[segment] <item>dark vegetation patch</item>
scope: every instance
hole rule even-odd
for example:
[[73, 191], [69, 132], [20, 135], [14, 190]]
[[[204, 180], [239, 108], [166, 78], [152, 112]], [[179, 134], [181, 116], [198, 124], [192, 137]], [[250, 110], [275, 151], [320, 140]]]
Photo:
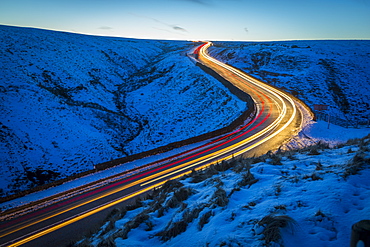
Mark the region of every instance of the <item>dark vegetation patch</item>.
[[348, 114], [350, 110], [350, 105], [345, 94], [342, 90], [340, 85], [336, 82], [340, 81], [340, 79], [338, 71], [334, 68], [334, 64], [330, 60], [324, 59], [320, 59], [319, 64], [323, 66], [326, 71], [326, 82], [328, 86], [328, 88], [332, 95], [334, 100], [336, 103], [340, 108], [343, 113]]
[[293, 232], [297, 225], [296, 221], [290, 217], [286, 215], [279, 215], [271, 214], [262, 218], [257, 224], [262, 227], [263, 227], [263, 231], [261, 232], [262, 238], [262, 239], [265, 243], [267, 245], [271, 244], [273, 242], [278, 244], [282, 244], [281, 228], [285, 228], [288, 227], [293, 234]]

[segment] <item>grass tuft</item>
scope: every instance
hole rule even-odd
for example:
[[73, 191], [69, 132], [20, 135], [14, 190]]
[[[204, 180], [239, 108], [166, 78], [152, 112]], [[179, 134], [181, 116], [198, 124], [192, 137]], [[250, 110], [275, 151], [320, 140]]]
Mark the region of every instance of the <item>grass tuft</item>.
[[356, 174], [362, 169], [365, 164], [369, 164], [370, 163], [370, 159], [369, 158], [365, 158], [365, 154], [362, 152], [358, 152], [345, 166], [345, 170], [342, 176], [345, 179], [351, 175], [355, 175]]
[[220, 207], [224, 207], [228, 204], [229, 200], [227, 196], [226, 191], [220, 187], [218, 187], [214, 194], [212, 198], [215, 204], [219, 206]]
[[293, 234], [294, 230], [294, 229], [297, 224], [295, 220], [290, 217], [286, 215], [277, 215], [271, 214], [264, 217], [257, 223], [259, 226], [263, 226], [264, 228], [261, 234], [263, 234], [264, 235], [263, 240], [264, 240], [266, 244], [270, 244], [271, 242], [280, 243], [282, 238], [280, 230], [282, 228], [289, 227]]
[[242, 175], [242, 177], [241, 181], [239, 181], [237, 185], [239, 186], [237, 187], [243, 187], [248, 185], [248, 187], [249, 187], [255, 183], [258, 182], [258, 178], [257, 180], [252, 173], [251, 173], [249, 169], [248, 170], [248, 171]]

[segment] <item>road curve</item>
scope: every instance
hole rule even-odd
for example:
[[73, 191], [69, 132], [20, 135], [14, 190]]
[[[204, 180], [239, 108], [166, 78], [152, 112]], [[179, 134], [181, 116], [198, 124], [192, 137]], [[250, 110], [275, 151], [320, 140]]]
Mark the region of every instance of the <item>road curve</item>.
[[16, 214], [0, 223], [0, 246], [57, 246], [66, 245], [65, 237], [76, 229], [87, 229], [86, 224], [98, 224], [97, 215], [104, 214], [128, 200], [159, 187], [168, 180], [178, 178], [194, 170], [198, 170], [220, 161], [230, 159], [235, 156], [246, 153], [250, 155], [261, 154], [278, 147], [296, 131], [301, 122], [301, 115], [295, 104], [294, 100], [288, 94], [259, 81], [244, 73], [209, 56], [206, 49], [213, 44], [209, 42], [200, 46], [194, 52], [199, 62], [210, 68], [240, 89], [250, 95], [256, 106], [255, 117], [247, 123], [231, 133], [216, 138], [201, 146], [171, 157], [164, 162], [145, 170], [107, 185], [67, 199], [57, 203], [29, 213], [17, 216]]

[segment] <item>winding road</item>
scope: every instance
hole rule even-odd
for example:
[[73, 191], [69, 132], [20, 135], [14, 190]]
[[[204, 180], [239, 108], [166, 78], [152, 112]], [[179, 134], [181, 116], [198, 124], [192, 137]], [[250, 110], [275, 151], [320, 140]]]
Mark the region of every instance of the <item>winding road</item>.
[[249, 94], [255, 103], [255, 111], [253, 117], [237, 130], [209, 141], [208, 143], [161, 161], [157, 165], [99, 188], [76, 195], [59, 202], [28, 213], [22, 214], [15, 212], [12, 217], [4, 220], [0, 223], [0, 246], [60, 246], [67, 245], [70, 241], [80, 239], [82, 235], [87, 233], [102, 222], [112, 209], [123, 205], [137, 196], [147, 193], [164, 184], [167, 180], [177, 178], [196, 170], [202, 169], [210, 165], [245, 153], [250, 156], [263, 154], [270, 150], [275, 150], [295, 133], [297, 132], [302, 121], [302, 114], [296, 105], [296, 101], [287, 94], [209, 56], [207, 50], [213, 43], [207, 42], [194, 51], [200, 63], [208, 67], [230, 82], [241, 90]]

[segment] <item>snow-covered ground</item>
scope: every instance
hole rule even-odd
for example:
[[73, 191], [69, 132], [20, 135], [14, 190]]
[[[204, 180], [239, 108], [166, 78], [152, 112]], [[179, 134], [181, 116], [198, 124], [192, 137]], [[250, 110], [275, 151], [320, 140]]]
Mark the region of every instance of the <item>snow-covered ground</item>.
[[227, 126], [246, 109], [246, 104], [233, 95], [215, 79], [204, 72], [186, 57], [186, 52], [194, 48], [193, 42], [140, 40], [92, 36], [36, 29], [4, 26], [0, 26], [0, 137], [0, 197], [77, 173], [92, 169], [97, 164], [155, 148], [174, 142], [179, 141]]
[[[170, 186], [165, 186], [150, 199], [144, 201], [140, 208], [117, 211], [91, 238], [83, 240], [77, 244], [91, 244], [91, 246], [114, 244], [118, 246], [264, 246], [349, 246], [352, 225], [363, 219], [369, 219], [370, 211], [370, 135], [360, 141], [352, 141], [345, 145], [329, 149], [323, 146], [258, 158], [233, 161], [230, 169], [213, 168], [180, 180]], [[318, 133], [323, 127], [321, 122], [310, 127], [312, 136], [319, 138]], [[369, 131], [353, 130], [348, 133], [354, 136], [361, 136]], [[332, 130], [335, 131], [336, 127], [332, 125]], [[338, 140], [344, 140], [342, 135]]]
[[366, 128], [361, 128], [357, 129], [353, 128], [346, 128], [339, 126], [323, 121], [312, 121], [306, 125], [302, 132], [316, 142], [321, 141], [325, 142], [333, 146], [338, 144], [343, 143], [351, 139], [360, 138], [370, 134], [370, 125]]

